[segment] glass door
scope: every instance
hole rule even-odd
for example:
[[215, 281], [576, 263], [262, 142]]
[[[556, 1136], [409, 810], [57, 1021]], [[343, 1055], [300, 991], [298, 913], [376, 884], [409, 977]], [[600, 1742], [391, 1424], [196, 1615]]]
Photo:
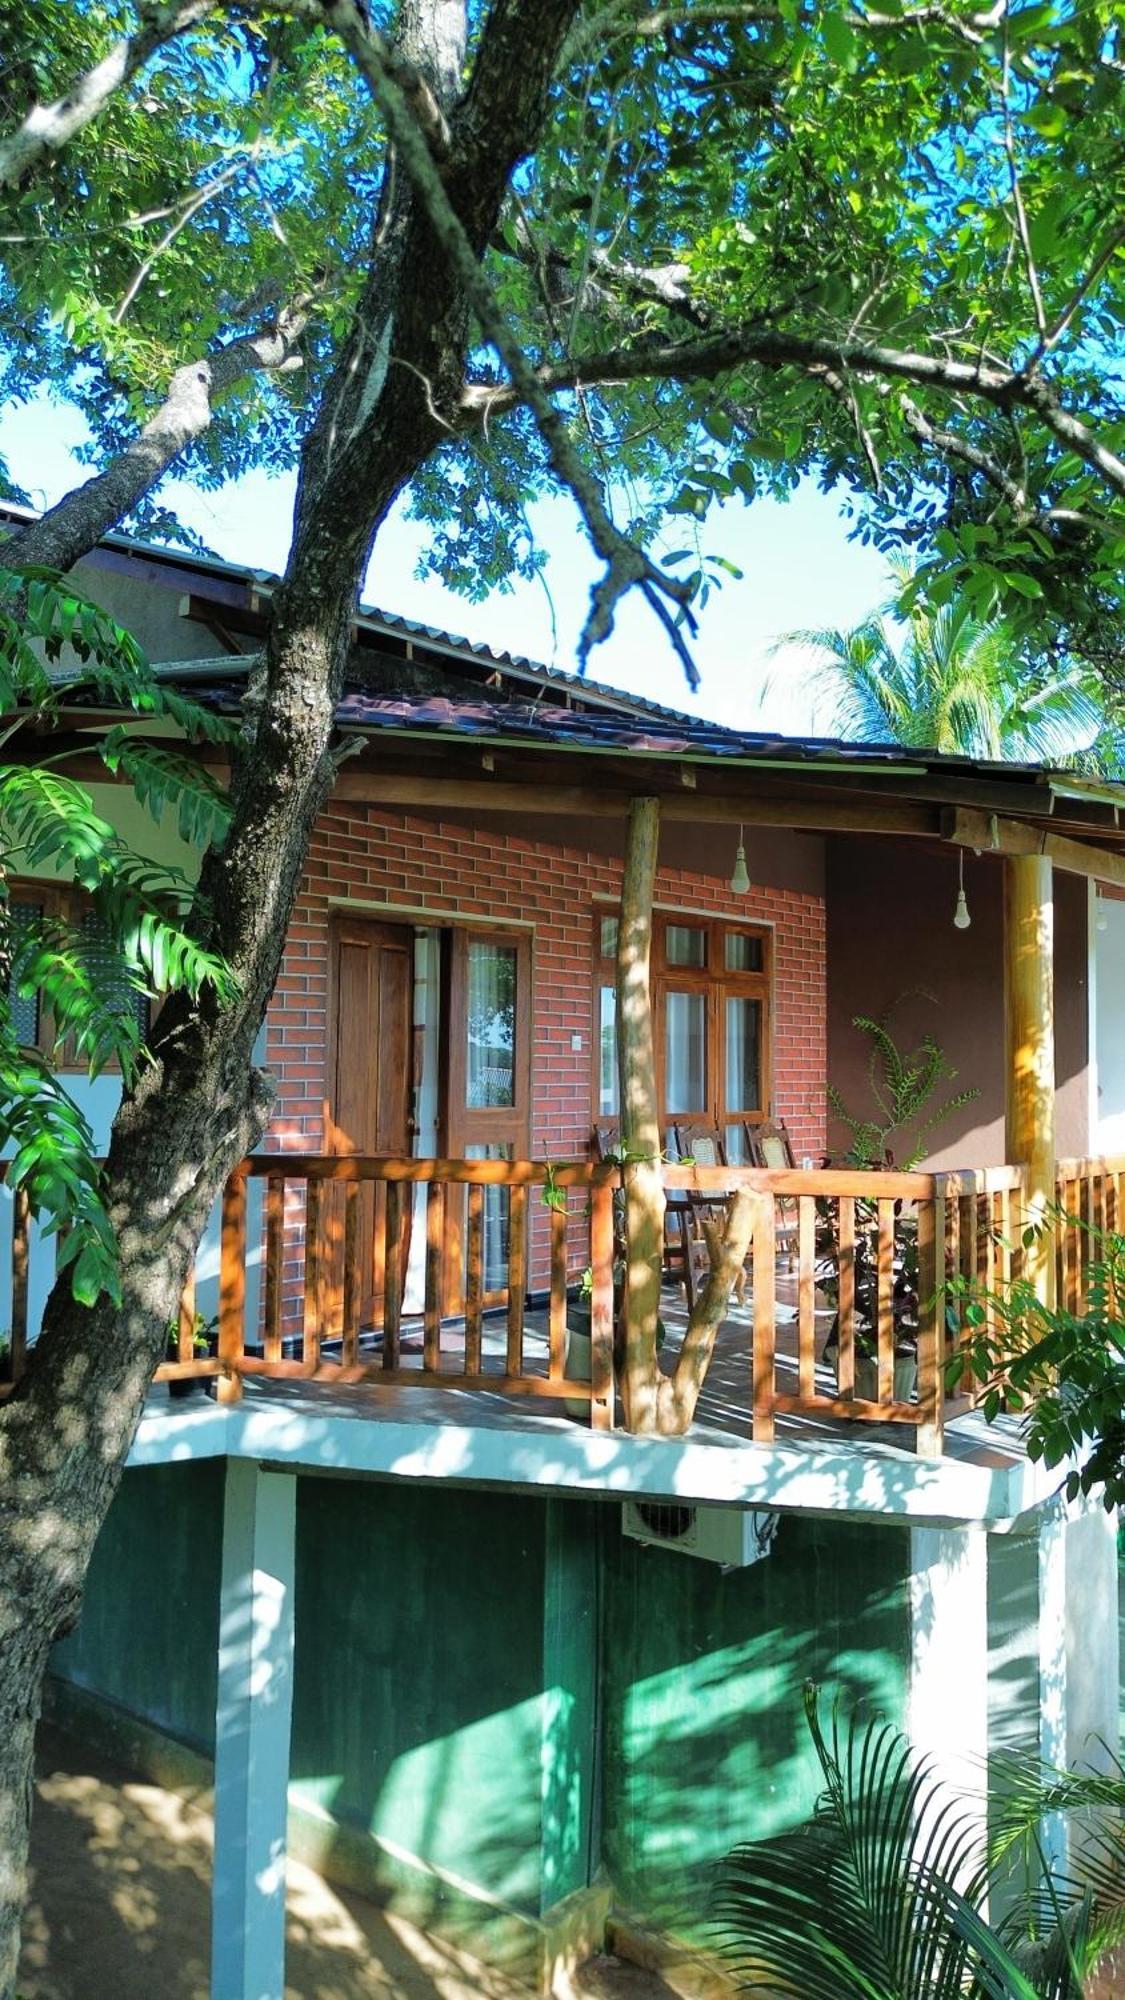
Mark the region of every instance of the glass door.
[[[526, 936], [486, 932], [455, 931], [451, 938], [446, 1140], [451, 1158], [510, 1160], [530, 1158], [530, 947]], [[502, 1303], [507, 1291], [510, 1204], [508, 1188], [500, 1184], [486, 1189], [483, 1220], [484, 1295], [488, 1303]], [[467, 1201], [452, 1192], [446, 1204], [446, 1268], [451, 1286], [461, 1268]], [[449, 1295], [445, 1310], [460, 1310]]]

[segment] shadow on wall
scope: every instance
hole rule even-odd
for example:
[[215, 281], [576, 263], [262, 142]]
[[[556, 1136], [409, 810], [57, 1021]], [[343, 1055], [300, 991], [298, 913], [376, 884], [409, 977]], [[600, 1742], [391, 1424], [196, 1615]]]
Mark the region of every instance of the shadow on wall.
[[671, 1553], [610, 1537], [606, 1550], [604, 1844], [609, 1871], [626, 1904], [687, 1935], [705, 1919], [715, 1866], [733, 1845], [789, 1829], [806, 1819], [820, 1790], [819, 1772], [803, 1716], [802, 1689], [809, 1679], [898, 1722], [903, 1716], [907, 1638], [905, 1588], [908, 1535], [842, 1524], [785, 1519], [769, 1557], [746, 1571], [725, 1572]]
[[[892, 1031], [900, 1045], [910, 1047], [929, 1032], [941, 1045], [958, 1076], [950, 1091], [977, 1087], [981, 1096], [940, 1124], [925, 1164], [932, 1169], [1003, 1164], [1005, 1074], [1002, 865], [995, 856], [965, 854], [965, 886], [972, 927], [957, 931], [952, 922], [958, 887], [957, 855], [923, 848], [921, 843], [835, 839], [827, 844], [828, 1071], [849, 1108], [862, 1112], [868, 1101], [866, 1040], [851, 1024], [859, 1013], [881, 1019], [893, 1006]], [[1055, 976], [1058, 1149], [1062, 1157], [1083, 1156], [1088, 1149], [1088, 906], [1085, 880], [1055, 872]], [[835, 1150], [847, 1141], [835, 1120], [829, 1123], [829, 1144]]]

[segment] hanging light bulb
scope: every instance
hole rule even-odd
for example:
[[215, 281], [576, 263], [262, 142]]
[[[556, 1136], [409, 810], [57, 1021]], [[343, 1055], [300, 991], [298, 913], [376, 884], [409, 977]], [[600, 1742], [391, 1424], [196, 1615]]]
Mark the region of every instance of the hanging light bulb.
[[738, 894], [745, 894], [751, 886], [743, 841], [743, 826], [739, 826], [739, 838], [734, 866], [729, 886], [732, 892]]
[[971, 925], [971, 919], [965, 894], [963, 864], [964, 858], [963, 849], [959, 854], [959, 886], [953, 921], [954, 927], [960, 930], [967, 930]]
[[1108, 927], [1108, 920], [1105, 912], [1104, 899], [1099, 889], [1096, 893], [1096, 914], [1095, 927], [1098, 933], [1104, 933]]

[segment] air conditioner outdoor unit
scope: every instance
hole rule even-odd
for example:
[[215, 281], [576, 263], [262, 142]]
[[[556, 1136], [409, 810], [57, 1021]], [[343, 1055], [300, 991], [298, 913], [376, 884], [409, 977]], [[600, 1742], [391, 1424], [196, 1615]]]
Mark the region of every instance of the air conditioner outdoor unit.
[[630, 1500], [623, 1503], [622, 1530], [627, 1537], [652, 1546], [658, 1546], [729, 1568], [749, 1567], [769, 1554], [777, 1531], [778, 1517], [770, 1512], [737, 1506], [690, 1506], [675, 1502]]

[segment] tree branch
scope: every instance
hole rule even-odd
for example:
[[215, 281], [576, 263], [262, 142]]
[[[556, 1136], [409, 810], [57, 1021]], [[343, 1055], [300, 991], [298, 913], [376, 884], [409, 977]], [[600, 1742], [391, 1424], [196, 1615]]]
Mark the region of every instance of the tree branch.
[[57, 153], [101, 112], [112, 96], [130, 81], [160, 48], [171, 42], [213, 12], [219, 0], [167, 0], [167, 5], [149, 2], [139, 7], [141, 25], [136, 35], [121, 38], [100, 62], [76, 79], [67, 92], [49, 103], [36, 103], [13, 132], [0, 139], [0, 189], [14, 185], [47, 157]]
[[5, 559], [20, 566], [41, 565], [65, 572], [126, 516], [187, 446], [207, 430], [217, 401], [247, 373], [260, 369], [277, 372], [301, 365], [296, 346], [307, 322], [307, 312], [300, 307], [279, 314], [273, 329], [235, 340], [212, 355], [183, 364], [174, 374], [163, 403], [139, 434], [101, 473], [69, 493], [51, 509], [4, 545]]
[[[634, 586], [646, 584], [657, 597], [671, 602], [692, 631], [695, 627], [688, 606], [691, 586], [665, 575], [641, 549], [620, 533], [609, 515], [598, 481], [584, 464], [563, 417], [524, 352], [494, 294], [410, 103], [388, 63], [382, 38], [361, 24], [356, 28], [352, 0], [321, 0], [319, 11], [328, 24], [345, 32], [350, 46], [363, 42], [362, 68], [386, 124], [388, 135], [427, 215], [436, 243], [488, 340], [503, 361], [519, 401], [531, 409], [555, 474], [576, 500], [595, 549], [607, 566], [592, 594], [590, 612], [578, 645], [580, 663], [612, 631], [617, 602]], [[509, 89], [515, 52], [510, 37], [522, 20], [521, 0], [496, 0], [471, 84], [456, 122], [458, 159], [473, 153], [493, 89], [504, 75]], [[673, 616], [667, 621], [692, 684], [696, 671]], [[489, 37], [503, 30], [507, 37], [499, 49], [492, 49]], [[304, 13], [310, 0], [286, 0], [290, 7]], [[495, 150], [495, 129], [489, 131], [489, 145]]]
[[[1053, 388], [1028, 374], [981, 361], [964, 362], [949, 357], [855, 340], [793, 333], [779, 327], [754, 325], [729, 329], [699, 340], [621, 348], [541, 367], [535, 371], [536, 386], [550, 394], [566, 389], [606, 387], [659, 379], [686, 381], [711, 380], [748, 364], [774, 369], [794, 367], [811, 374], [833, 369], [875, 379], [903, 381], [977, 399], [997, 408], [1023, 407], [1035, 413], [1054, 437], [1090, 465], [1114, 493], [1125, 498], [1125, 461], [1100, 440], [1084, 421], [1063, 408]], [[526, 399], [515, 380], [503, 385], [467, 384], [462, 392], [461, 417], [466, 426], [500, 414]]]

